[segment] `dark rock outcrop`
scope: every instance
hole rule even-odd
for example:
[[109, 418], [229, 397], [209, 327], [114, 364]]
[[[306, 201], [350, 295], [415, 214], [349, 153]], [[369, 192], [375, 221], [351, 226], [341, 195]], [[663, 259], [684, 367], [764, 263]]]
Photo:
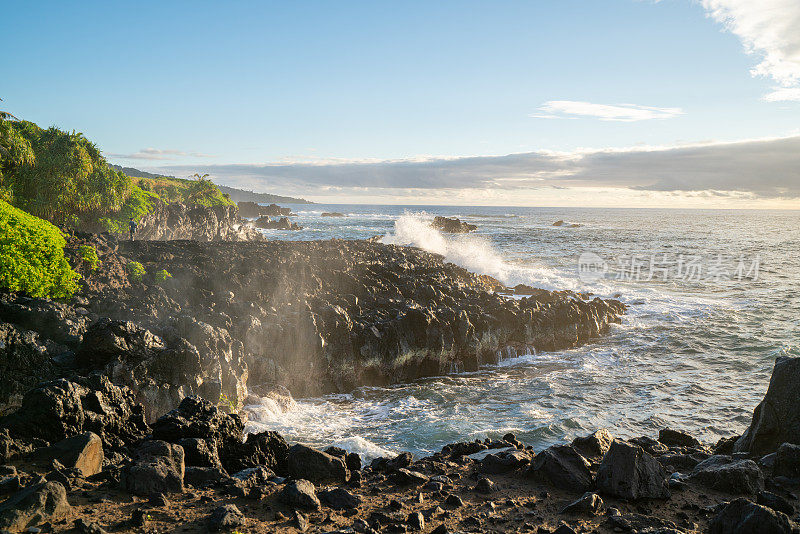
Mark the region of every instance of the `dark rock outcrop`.
[[599, 466], [596, 479], [597, 487], [602, 493], [616, 497], [630, 500], [647, 499], [661, 499], [670, 497], [670, 492], [667, 485], [667, 474], [661, 465], [655, 458], [638, 446], [624, 441], [614, 440]]
[[18, 532], [45, 522], [61, 520], [69, 516], [73, 510], [67, 499], [65, 487], [57, 482], [46, 482], [42, 481], [25, 488], [14, 494], [0, 505], [0, 529]]
[[248, 218], [257, 218], [262, 216], [285, 217], [295, 215], [291, 212], [291, 208], [285, 208], [273, 203], [265, 206], [248, 201], [237, 202], [240, 216]]
[[321, 217], [345, 217], [346, 215], [342, 213], [338, 212], [323, 212], [322, 214], [321, 212]]
[[303, 445], [297, 444], [288, 449], [288, 474], [294, 478], [309, 480], [316, 483], [325, 482], [345, 483], [349, 478], [350, 474], [344, 459]]
[[280, 492], [279, 497], [280, 501], [292, 507], [316, 510], [320, 508], [321, 504], [316, 494], [314, 484], [307, 480], [300, 479], [289, 481]]
[[695, 467], [690, 475], [690, 480], [705, 487], [737, 495], [754, 494], [764, 489], [764, 476], [756, 463], [751, 460], [734, 458], [729, 456], [715, 455], [701, 462]]
[[709, 534], [793, 534], [795, 526], [786, 515], [766, 507], [754, 503], [743, 498], [739, 498], [729, 503], [714, 517], [709, 526]]
[[531, 477], [551, 484], [559, 488], [574, 491], [587, 491], [592, 485], [592, 474], [590, 469], [591, 465], [574, 447], [566, 445], [558, 445], [547, 448], [535, 456], [527, 473]]
[[160, 202], [155, 204], [154, 210], [140, 218], [135, 238], [141, 240], [165, 240], [188, 239], [196, 241], [226, 241], [261, 240], [262, 238], [258, 231], [243, 221], [236, 206], [216, 206], [210, 207], [177, 203], [166, 203]]
[[136, 402], [131, 391], [127, 388], [114, 385], [103, 375], [94, 375], [87, 378], [77, 378], [73, 381], [61, 379], [45, 383], [27, 393], [18, 409], [0, 421], [15, 436], [31, 439], [43, 439], [50, 442], [56, 442], [84, 432], [93, 432], [102, 438], [104, 447], [111, 450], [120, 450], [144, 437], [149, 430], [144, 418], [143, 406]]
[[123, 474], [123, 487], [129, 492], [136, 495], [147, 496], [157, 493], [182, 493], [184, 489], [184, 476], [185, 472], [184, 455], [182, 447], [158, 440], [149, 440], [144, 442], [134, 451], [132, 464], [127, 466]]
[[800, 357], [781, 356], [776, 360], [767, 392], [761, 403], [755, 408], [752, 421], [749, 427], [733, 446], [736, 452], [747, 452], [758, 455], [763, 455], [773, 452], [783, 443], [800, 444], [800, 390], [796, 387], [800, 382]]
[[266, 216], [261, 216], [254, 223], [257, 228], [284, 230], [301, 230], [303, 227], [294, 222], [290, 221], [287, 217], [282, 217], [277, 219]]
[[104, 455], [102, 441], [98, 435], [92, 432], [85, 432], [60, 441], [49, 447], [39, 449], [35, 451], [35, 458], [49, 462], [56, 460], [67, 469], [77, 469], [85, 477], [91, 476], [101, 472], [104, 459]]
[[431, 227], [444, 232], [451, 233], [468, 233], [472, 231], [477, 230], [477, 226], [462, 221], [457, 218], [451, 218], [440, 216], [436, 216], [431, 224]]

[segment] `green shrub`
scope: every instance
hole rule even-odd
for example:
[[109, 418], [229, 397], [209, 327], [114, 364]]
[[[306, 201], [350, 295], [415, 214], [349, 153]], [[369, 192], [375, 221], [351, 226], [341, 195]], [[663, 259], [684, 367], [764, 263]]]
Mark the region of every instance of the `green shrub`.
[[136, 281], [140, 281], [145, 273], [145, 269], [141, 263], [134, 261], [130, 261], [127, 265], [128, 276], [132, 280]]
[[93, 246], [89, 245], [81, 245], [78, 251], [82, 261], [88, 265], [92, 271], [96, 270], [100, 263], [96, 250]]
[[160, 284], [167, 280], [168, 278], [172, 278], [172, 277], [171, 273], [170, 273], [164, 269], [157, 271], [154, 276], [156, 283]]
[[58, 228], [48, 222], [26, 213], [0, 200], [0, 287], [13, 291], [19, 291], [34, 297], [67, 298], [73, 295], [78, 288], [79, 275], [72, 270], [64, 255], [65, 240]]
[[158, 195], [134, 185], [131, 189], [131, 193], [119, 212], [100, 219], [100, 223], [105, 230], [114, 233], [126, 233], [128, 230], [129, 219], [132, 218], [137, 222], [146, 214], [150, 212], [154, 209], [154, 204], [160, 201]]

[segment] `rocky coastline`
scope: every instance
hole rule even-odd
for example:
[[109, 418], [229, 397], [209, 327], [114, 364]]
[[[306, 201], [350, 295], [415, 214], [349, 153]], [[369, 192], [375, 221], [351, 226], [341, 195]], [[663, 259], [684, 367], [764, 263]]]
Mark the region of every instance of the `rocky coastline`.
[[429, 533], [485, 532], [689, 534], [797, 533], [800, 479], [800, 393], [785, 386], [800, 380], [800, 358], [778, 358], [768, 391], [746, 432], [708, 445], [679, 430], [662, 429], [657, 437], [619, 439], [603, 429], [566, 443], [535, 451], [511, 434], [445, 445], [439, 452], [420, 459], [407, 452], [365, 463], [360, 456], [332, 446], [324, 451], [286, 442], [278, 433], [268, 431], [245, 436], [243, 417], [193, 395], [149, 425], [130, 388], [115, 386], [104, 375], [43, 383], [26, 394], [19, 408], [0, 420], [0, 527], [11, 532], [210, 532]]

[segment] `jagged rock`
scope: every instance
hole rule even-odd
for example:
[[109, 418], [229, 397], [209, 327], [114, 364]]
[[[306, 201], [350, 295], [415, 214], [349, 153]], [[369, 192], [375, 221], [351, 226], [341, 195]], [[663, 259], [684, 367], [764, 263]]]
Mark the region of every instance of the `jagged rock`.
[[349, 477], [349, 471], [343, 459], [328, 454], [303, 445], [298, 444], [289, 448], [287, 462], [289, 475], [295, 478], [309, 480], [313, 482], [329, 482], [342, 483], [347, 481]]
[[479, 441], [473, 441], [471, 442], [461, 442], [447, 445], [443, 447], [442, 452], [444, 454], [456, 458], [477, 453], [488, 449], [487, 445]]
[[476, 225], [469, 224], [461, 221], [457, 218], [451, 218], [440, 216], [436, 216], [431, 224], [431, 227], [444, 232], [453, 233], [468, 233], [477, 229]]
[[409, 452], [402, 452], [395, 457], [386, 461], [384, 469], [392, 471], [411, 466], [413, 459], [413, 454]]
[[299, 226], [297, 223], [289, 221], [288, 217], [282, 217], [276, 220], [268, 216], [260, 216], [255, 222], [256, 227], [267, 229], [290, 230], [300, 230], [304, 227]]
[[592, 476], [589, 462], [571, 446], [559, 445], [547, 448], [535, 456], [526, 475], [551, 484], [559, 488], [574, 491], [586, 491], [592, 486]]
[[775, 456], [773, 468], [773, 474], [776, 476], [782, 476], [791, 479], [800, 479], [800, 445], [788, 443], [784, 443], [778, 449]]
[[704, 453], [699, 453], [683, 454], [670, 452], [657, 457], [657, 460], [667, 469], [669, 465], [675, 470], [685, 473], [689, 473], [695, 468], [697, 464], [705, 460], [711, 456]]
[[221, 467], [221, 461], [220, 461], [216, 442], [213, 440], [208, 440], [195, 437], [182, 439], [177, 443], [184, 449], [185, 461], [186, 466], [209, 467]]
[[307, 480], [300, 479], [290, 481], [286, 484], [279, 494], [278, 499], [282, 502], [292, 507], [297, 507], [313, 510], [317, 510], [322, 506], [315, 492], [315, 487], [313, 483]]
[[61, 379], [44, 383], [26, 394], [19, 409], [3, 419], [2, 423], [16, 435], [31, 439], [36, 437], [53, 443], [89, 430], [100, 436], [106, 449], [117, 450], [144, 437], [149, 430], [144, 418], [144, 408], [135, 401], [132, 393], [128, 388], [115, 386], [103, 375], [93, 375], [87, 378], [77, 378], [72, 381]]
[[323, 491], [317, 493], [318, 497], [322, 503], [334, 509], [340, 510], [353, 509], [359, 506], [362, 502], [361, 498], [351, 493], [343, 488], [335, 488], [335, 489]]
[[690, 481], [711, 489], [739, 495], [746, 494], [754, 494], [764, 489], [764, 475], [753, 460], [737, 459], [729, 456], [715, 455], [699, 463], [693, 470], [689, 477]]
[[783, 513], [790, 517], [794, 515], [795, 509], [793, 505], [784, 498], [774, 493], [767, 491], [761, 491], [758, 495], [756, 500], [757, 504], [764, 506]]
[[85, 432], [60, 441], [49, 447], [37, 450], [34, 455], [36, 459], [49, 461], [56, 460], [68, 469], [78, 469], [84, 478], [101, 472], [104, 459], [104, 455], [102, 441], [98, 435], [92, 432]]
[[183, 450], [180, 446], [157, 440], [149, 440], [142, 443], [134, 452], [133, 463], [125, 468], [123, 476], [123, 484], [126, 490], [137, 495], [148, 496], [153, 493], [182, 493], [184, 489], [184, 478], [185, 470]]
[[261, 239], [260, 233], [242, 221], [237, 207], [224, 205], [208, 207], [195, 204], [191, 205], [176, 203], [154, 202], [152, 211], [146, 214], [139, 220], [135, 239], [144, 241], [159, 240], [167, 241], [171, 240], [216, 241], [253, 241]]
[[83, 337], [83, 341], [76, 355], [75, 363], [79, 366], [91, 369], [102, 367], [117, 359], [135, 362], [151, 358], [158, 352], [162, 351], [166, 348], [163, 341], [148, 330], [144, 329], [130, 321], [118, 321], [107, 318], [103, 318], [88, 328]]
[[237, 527], [244, 525], [246, 521], [244, 514], [240, 511], [238, 507], [232, 504], [227, 504], [214, 509], [209, 517], [208, 523], [210, 531], [215, 532], [227, 530], [231, 530]]
[[792, 534], [794, 526], [786, 515], [742, 498], [738, 498], [727, 505], [713, 518], [709, 525], [709, 534]]
[[580, 498], [564, 507], [560, 513], [564, 514], [569, 513], [588, 515], [591, 516], [598, 515], [603, 505], [603, 501], [601, 497], [595, 493], [587, 492]]
[[510, 451], [499, 452], [495, 454], [489, 454], [481, 461], [480, 468], [480, 472], [488, 474], [499, 474], [508, 472], [525, 466], [529, 464], [531, 460], [530, 455], [524, 451], [514, 450]]
[[391, 476], [391, 480], [396, 484], [401, 485], [421, 485], [426, 483], [429, 479], [427, 476], [417, 471], [410, 470], [405, 468], [401, 468], [394, 471]]
[[200, 488], [211, 486], [229, 481], [230, 477], [220, 467], [202, 467], [186, 466], [184, 474], [184, 483], [188, 485]]
[[653, 456], [659, 456], [669, 452], [669, 448], [662, 443], [647, 436], [633, 438], [628, 440], [628, 442], [640, 447]]
[[425, 529], [425, 520], [423, 515], [419, 512], [413, 512], [408, 515], [406, 522], [411, 529], [421, 531]]
[[237, 203], [239, 211], [240, 217], [255, 218], [263, 215], [272, 216], [288, 216], [295, 215], [291, 212], [291, 208], [285, 208], [273, 203], [266, 206], [263, 206], [254, 202], [246, 201], [242, 201]]
[[463, 500], [458, 496], [454, 494], [450, 494], [445, 500], [445, 505], [456, 508], [460, 508], [464, 506]]
[[615, 532], [633, 532], [637, 534], [684, 534], [684, 532], [673, 522], [650, 515], [640, 514], [626, 514], [622, 515], [610, 515], [607, 521], [608, 526]]
[[482, 493], [491, 493], [495, 488], [495, 483], [490, 479], [485, 477], [481, 477], [475, 487], [475, 491]]
[[736, 441], [733, 449], [737, 452], [748, 452], [762, 456], [775, 451], [782, 443], [800, 444], [800, 392], [796, 386], [800, 381], [800, 357], [781, 356], [776, 359], [767, 393], [761, 403], [755, 408], [751, 424], [742, 436]]
[[577, 437], [573, 440], [572, 445], [578, 452], [586, 458], [599, 460], [604, 456], [610, 447], [613, 437], [606, 429], [601, 429], [585, 437]]
[[107, 531], [101, 527], [98, 523], [88, 521], [83, 518], [79, 518], [75, 520], [73, 526], [74, 530], [81, 534], [107, 534]]
[[72, 510], [71, 506], [67, 500], [66, 491], [62, 484], [50, 481], [37, 483], [22, 489], [0, 504], [0, 528], [12, 531], [17, 531], [49, 521], [57, 521], [69, 516]]
[[659, 436], [658, 441], [668, 446], [686, 447], [693, 448], [702, 447], [702, 444], [697, 439], [686, 433], [681, 431], [666, 428], [659, 431]]
[[293, 522], [295, 527], [301, 532], [305, 532], [309, 527], [309, 521], [307, 516], [299, 511], [295, 510], [293, 516]]
[[222, 454], [222, 463], [226, 470], [233, 472], [252, 467], [263, 466], [282, 474], [287, 474], [287, 462], [289, 447], [283, 437], [274, 431], [266, 431], [254, 434], [248, 434], [244, 442], [238, 442], [230, 441], [225, 444]]
[[638, 446], [624, 441], [614, 440], [599, 466], [596, 479], [597, 488], [603, 493], [620, 498], [631, 500], [669, 498], [670, 494], [667, 483], [667, 474], [655, 458]]

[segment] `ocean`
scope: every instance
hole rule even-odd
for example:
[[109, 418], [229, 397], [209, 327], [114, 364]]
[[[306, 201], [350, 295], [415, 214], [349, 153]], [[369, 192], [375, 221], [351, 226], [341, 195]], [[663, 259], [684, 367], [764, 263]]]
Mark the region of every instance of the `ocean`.
[[[383, 242], [421, 247], [477, 273], [491, 275], [509, 286], [522, 284], [549, 289], [569, 289], [617, 298], [629, 306], [621, 325], [614, 325], [608, 335], [576, 349], [518, 356], [473, 372], [447, 375], [384, 388], [364, 387], [344, 394], [298, 399], [288, 407], [269, 402], [247, 407], [249, 431], [277, 430], [290, 441], [319, 446], [337, 445], [369, 458], [407, 450], [423, 456], [453, 441], [500, 436], [510, 431], [537, 450], [605, 427], [619, 437], [654, 436], [663, 427], [681, 428], [708, 442], [743, 431], [766, 390], [774, 360], [781, 353], [798, 354], [797, 340], [800, 333], [800, 211], [775, 211], [329, 205], [289, 205], [298, 216], [292, 219], [306, 228], [299, 231], [264, 230], [269, 239], [300, 240], [340, 238], [357, 240], [383, 234]], [[468, 235], [445, 235], [428, 226], [434, 215], [454, 216], [479, 227]], [[344, 212], [345, 218], [320, 217], [323, 212]]]

